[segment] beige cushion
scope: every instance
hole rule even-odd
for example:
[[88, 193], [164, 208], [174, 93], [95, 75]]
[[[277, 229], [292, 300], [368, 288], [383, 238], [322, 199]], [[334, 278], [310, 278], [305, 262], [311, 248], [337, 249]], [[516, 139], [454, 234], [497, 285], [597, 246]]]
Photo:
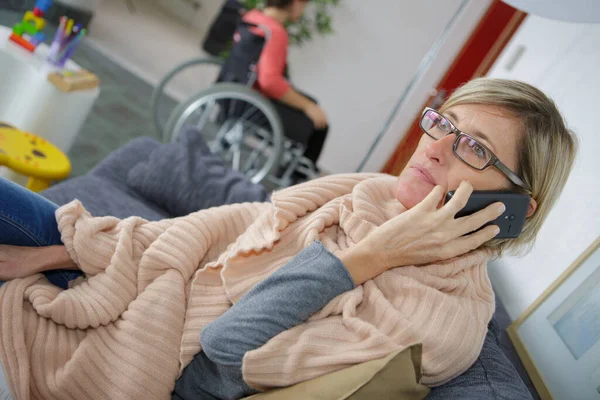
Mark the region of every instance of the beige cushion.
[[421, 376], [421, 365], [422, 345], [416, 345], [401, 351], [397, 351], [384, 358], [370, 361], [333, 372], [329, 374], [285, 388], [276, 389], [245, 398], [255, 400], [305, 400], [309, 399], [322, 400], [341, 400], [345, 399], [358, 400], [411, 400], [424, 399], [429, 392], [429, 388], [419, 383]]

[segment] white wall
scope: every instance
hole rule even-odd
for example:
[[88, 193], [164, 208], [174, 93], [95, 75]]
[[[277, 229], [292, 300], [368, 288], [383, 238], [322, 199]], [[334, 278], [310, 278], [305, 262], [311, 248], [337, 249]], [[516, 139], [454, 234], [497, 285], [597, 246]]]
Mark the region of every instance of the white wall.
[[[580, 143], [578, 158], [563, 194], [541, 230], [535, 247], [531, 253], [522, 258], [506, 257], [492, 264], [489, 271], [497, 293], [505, 305], [510, 316], [516, 319], [600, 234], [600, 134], [597, 121], [600, 87], [599, 65], [600, 61], [600, 25], [565, 23], [529, 16], [501, 55], [488, 75], [493, 77], [517, 79], [533, 84], [552, 97], [565, 117], [570, 128], [577, 133]], [[523, 53], [519, 60], [514, 59], [518, 52]]]
[[218, 13], [222, 5], [223, 1], [211, 0], [151, 0], [168, 13], [193, 28], [202, 35], [204, 35], [215, 17]]
[[[461, 4], [461, 0], [375, 0], [367, 2], [363, 0], [344, 0], [334, 9], [333, 20], [335, 34], [316, 38], [303, 46], [291, 48], [289, 56], [292, 77], [295, 85], [318, 98], [326, 110], [332, 128], [319, 164], [323, 169], [337, 173], [354, 171], [379, 132], [397, 100], [415, 73], [422, 59]], [[471, 0], [452, 30], [438, 57], [421, 81], [416, 86], [366, 166], [365, 171], [376, 171], [380, 170], [397, 145], [411, 122], [429, 96], [428, 92], [435, 87], [492, 0]]]

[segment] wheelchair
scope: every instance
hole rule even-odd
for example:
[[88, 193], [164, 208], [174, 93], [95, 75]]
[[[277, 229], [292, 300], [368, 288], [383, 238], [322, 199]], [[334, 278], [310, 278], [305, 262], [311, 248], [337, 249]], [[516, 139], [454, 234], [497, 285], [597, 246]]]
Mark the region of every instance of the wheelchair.
[[[265, 43], [269, 40], [270, 32], [267, 27], [242, 22], [236, 31], [235, 42], [227, 59], [201, 58], [188, 61], [176, 67], [166, 75], [155, 89], [151, 100], [154, 123], [164, 142], [175, 141], [184, 128], [194, 127], [203, 135], [210, 151], [221, 156], [227, 166], [242, 173], [253, 183], [261, 183], [273, 189], [286, 187], [292, 184], [294, 172], [302, 174], [309, 180], [317, 177], [318, 173], [312, 161], [304, 157], [305, 144], [286, 138], [279, 115], [270, 100], [265, 97], [253, 88], [257, 78], [256, 66]], [[167, 84], [177, 75], [187, 68], [198, 66], [218, 66], [220, 70], [216, 83], [176, 106], [170, 113], [166, 123], [160, 118], [160, 103]], [[254, 33], [257, 28], [265, 32], [264, 36]]]

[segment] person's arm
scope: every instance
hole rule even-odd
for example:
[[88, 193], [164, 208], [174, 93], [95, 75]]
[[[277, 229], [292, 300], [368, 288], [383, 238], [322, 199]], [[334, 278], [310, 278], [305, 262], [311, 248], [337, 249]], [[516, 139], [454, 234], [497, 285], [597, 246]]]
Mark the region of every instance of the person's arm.
[[279, 101], [291, 107], [296, 108], [303, 112], [313, 122], [315, 129], [322, 129], [326, 127], [328, 123], [327, 117], [323, 109], [315, 102], [298, 92], [294, 89], [290, 88]]
[[293, 108], [295, 108], [303, 112], [317, 104], [314, 102], [294, 89], [295, 88], [290, 87], [281, 98], [277, 99], [281, 102]]
[[41, 272], [58, 269], [73, 270], [79, 270], [79, 268], [71, 258], [64, 245], [57, 245], [55, 246], [43, 247], [36, 249], [39, 251], [38, 256], [39, 258], [47, 260], [38, 272]]
[[29, 276], [34, 274], [57, 269], [70, 270], [79, 270], [78, 266], [74, 263], [64, 246], [28, 247], [0, 245], [0, 281], [9, 280]]
[[279, 100], [291, 89], [291, 85], [284, 76], [287, 59], [288, 39], [288, 35], [285, 29], [277, 29], [273, 28], [271, 32], [271, 37], [266, 41], [258, 61], [257, 68], [257, 83], [262, 93], [268, 97]]
[[186, 368], [177, 382], [172, 399], [190, 399], [237, 398], [258, 392], [244, 382], [241, 368], [244, 355], [249, 351], [260, 347], [278, 334], [308, 320], [311, 315], [320, 310], [335, 297], [355, 287], [355, 281], [339, 259], [324, 248], [321, 243], [315, 242], [266, 279], [258, 284], [226, 312], [210, 324], [201, 332], [200, 341], [203, 349]]
[[304, 113], [310, 118], [317, 129], [323, 129], [327, 124], [327, 118], [325, 113], [319, 105], [307, 97], [295, 90], [284, 76], [287, 59], [287, 53], [289, 38], [285, 29], [272, 29], [271, 36], [266, 42], [264, 47], [261, 53], [257, 67], [257, 80], [259, 88], [263, 94], [288, 106], [299, 110]]

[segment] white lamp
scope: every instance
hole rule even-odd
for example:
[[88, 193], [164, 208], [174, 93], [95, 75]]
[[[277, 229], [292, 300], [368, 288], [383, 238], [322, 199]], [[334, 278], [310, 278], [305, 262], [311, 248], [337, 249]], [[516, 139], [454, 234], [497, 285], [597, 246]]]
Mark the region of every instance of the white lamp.
[[600, 23], [600, 1], [596, 0], [502, 0], [513, 7], [531, 14], [545, 18], [569, 22], [586, 23]]

